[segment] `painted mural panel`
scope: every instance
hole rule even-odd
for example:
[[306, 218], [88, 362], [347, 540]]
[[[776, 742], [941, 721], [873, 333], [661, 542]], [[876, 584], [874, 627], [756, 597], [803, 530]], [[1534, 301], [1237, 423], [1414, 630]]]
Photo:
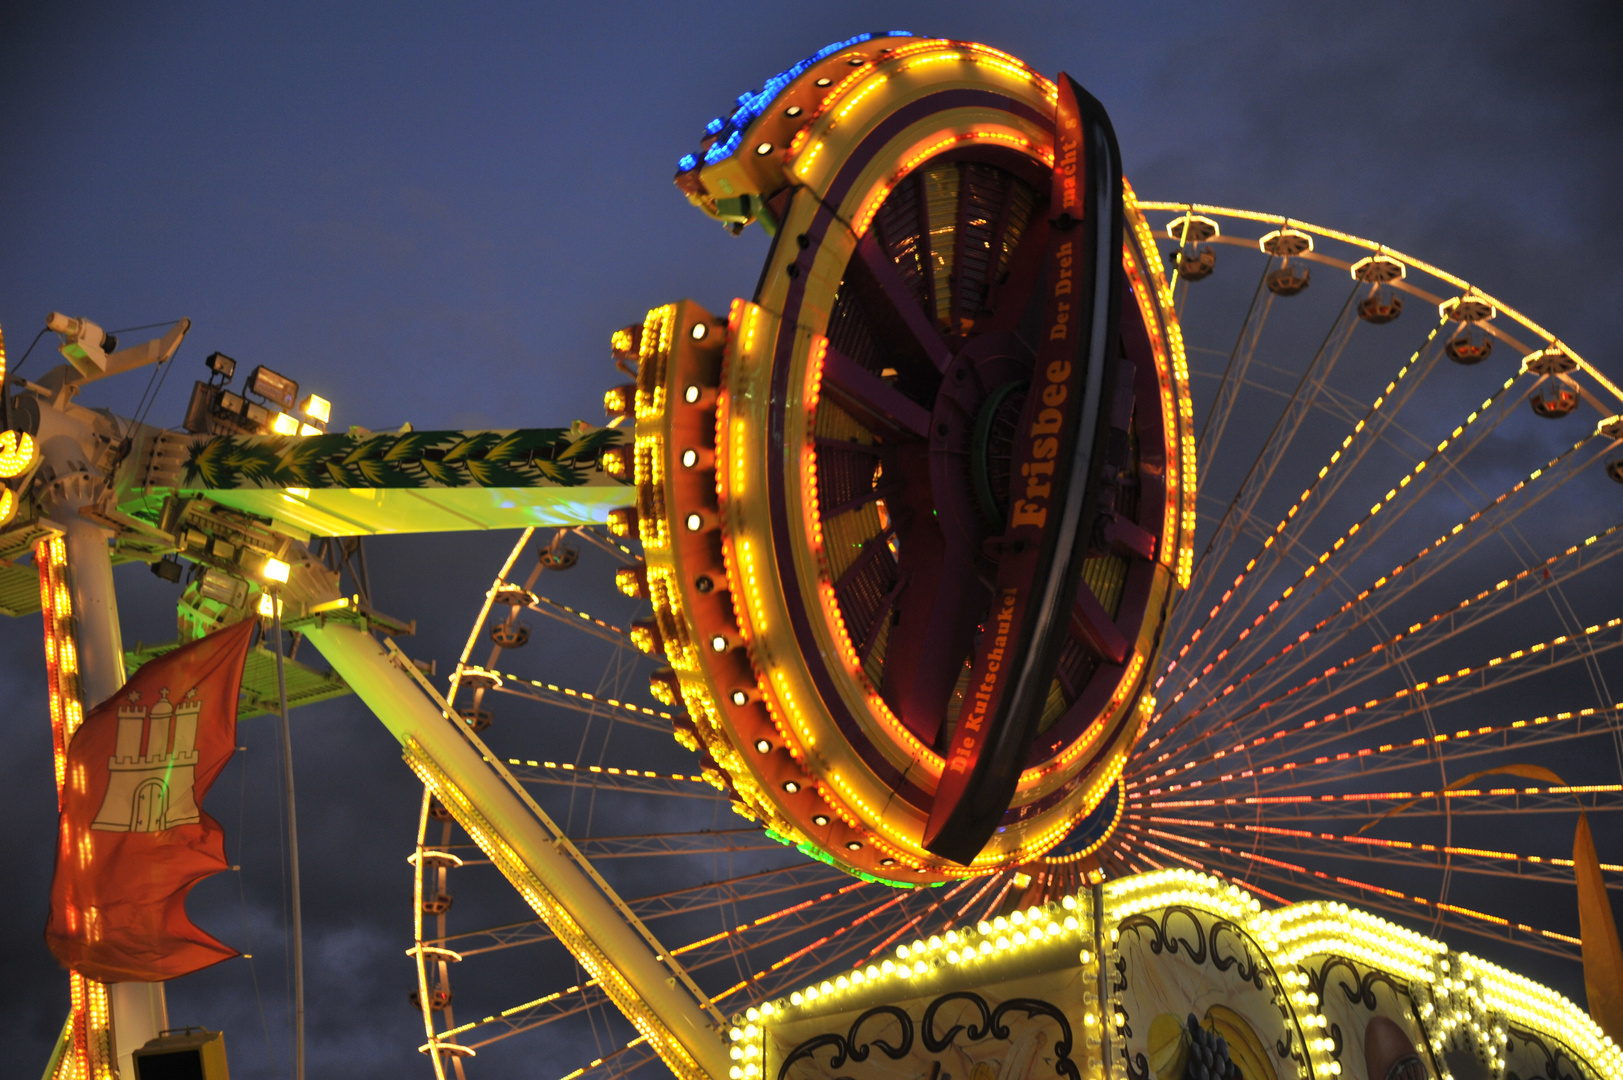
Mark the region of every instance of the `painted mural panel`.
[[[1327, 1032], [1335, 1045], [1331, 1055], [1342, 1067], [1341, 1080], [1432, 1080], [1437, 1074], [1408, 981], [1342, 956], [1305, 957], [1299, 968], [1308, 975], [1308, 989], [1320, 998], [1318, 1009], [1329, 1021]], [[1465, 1080], [1457, 1070], [1454, 1080]]]
[[1271, 967], [1256, 944], [1237, 923], [1187, 905], [1176, 904], [1129, 915], [1116, 926], [1118, 941], [1109, 962], [1111, 989], [1119, 1011], [1115, 1062], [1128, 1080], [1296, 1080], [1301, 1035], [1283, 1001]]
[[1095, 985], [1079, 966], [967, 990], [954, 990], [777, 1024], [766, 1033], [766, 1077], [775, 1080], [1075, 1080], [1083, 1075], [1077, 1041], [1085, 1030], [1084, 1014], [1095, 999]]

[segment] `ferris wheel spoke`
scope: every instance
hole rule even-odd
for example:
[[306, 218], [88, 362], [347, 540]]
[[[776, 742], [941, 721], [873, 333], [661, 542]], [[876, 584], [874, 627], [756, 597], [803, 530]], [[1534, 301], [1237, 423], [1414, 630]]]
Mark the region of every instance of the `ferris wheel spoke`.
[[[1523, 786], [1513, 787], [1396, 790], [1325, 794], [1226, 796], [1198, 798], [1129, 798], [1129, 819], [1145, 810], [1182, 810], [1205, 809], [1216, 814], [1217, 809], [1270, 807], [1278, 822], [1281, 814], [1292, 821], [1335, 821], [1351, 819], [1369, 822], [1377, 817], [1380, 804], [1399, 803], [1405, 818], [1444, 815], [1498, 815], [1582, 811], [1591, 813], [1623, 810], [1623, 784], [1559, 785], [1536, 785], [1523, 782]], [[1448, 810], [1423, 804], [1447, 800]], [[1504, 777], [1495, 777], [1495, 782], [1504, 783]]]
[[[1512, 378], [1450, 435], [1417, 459], [1412, 468], [1334, 542], [1309, 561], [1299, 577], [1271, 604], [1230, 639], [1229, 630], [1243, 616], [1285, 554], [1300, 545], [1303, 526], [1291, 527], [1298, 511], [1312, 501], [1315, 487], [1311, 484], [1274, 526], [1273, 535], [1238, 575], [1175, 660], [1185, 668], [1181, 680], [1191, 679], [1189, 673], [1206, 662], [1220, 642], [1229, 642], [1203, 672], [1227, 659], [1231, 665], [1248, 661], [1287, 625], [1291, 613], [1317, 600], [1340, 574], [1325, 565], [1335, 558], [1337, 567], [1352, 567], [1366, 550], [1411, 508], [1421, 504], [1425, 495], [1451, 472], [1452, 465], [1493, 432], [1514, 406], [1491, 407], [1516, 382]], [[1332, 570], [1313, 588], [1308, 580], [1322, 567]], [[1271, 619], [1274, 629], [1259, 637], [1251, 637], [1259, 627]], [[1467, 428], [1472, 428], [1472, 439], [1463, 445], [1458, 442]], [[1204, 636], [1207, 642], [1190, 657], [1185, 655]], [[1490, 423], [1474, 428], [1475, 421], [1492, 412]], [[1319, 480], [1329, 475], [1329, 464], [1321, 469]], [[1264, 568], [1259, 574], [1253, 572], [1259, 564]], [[1275, 547], [1274, 537], [1285, 542]], [[1451, 445], [1455, 452], [1445, 457]]]
[[826, 887], [845, 880], [844, 875], [820, 862], [813, 860], [733, 877], [628, 901], [633, 910], [645, 920], [683, 914], [736, 903], [758, 901], [788, 893]]
[[[1372, 449], [1381, 444], [1404, 406], [1434, 368], [1441, 350], [1431, 350], [1429, 360], [1422, 360], [1442, 327], [1438, 324], [1371, 404], [1347, 408], [1343, 420], [1351, 429], [1299, 498], [1273, 526], [1263, 526], [1262, 546], [1229, 588], [1230, 592], [1243, 586], [1250, 575], [1251, 581], [1234, 610], [1243, 611], [1248, 600], [1270, 577], [1285, 553], [1332, 502], [1336, 493]], [[1203, 586], [1218, 579], [1237, 540], [1256, 525], [1256, 502], [1265, 484], [1258, 484], [1255, 496], [1241, 507], [1230, 502], [1207, 549], [1221, 547], [1209, 563], [1211, 569]], [[1328, 393], [1321, 382], [1302, 412], [1322, 405]], [[1268, 467], [1269, 478], [1283, 454], [1283, 446]], [[1250, 571], [1261, 561], [1263, 570], [1253, 576]], [[1199, 602], [1191, 607], [1192, 613], [1205, 606]]]
[[1228, 358], [1212, 405], [1203, 418], [1196, 446], [1196, 459], [1211, 460], [1216, 453], [1246, 377], [1247, 370], [1252, 361], [1275, 299], [1274, 294], [1263, 292], [1267, 273], [1272, 263], [1271, 257], [1264, 265], [1249, 308]]
[[812, 955], [815, 951], [837, 940], [841, 941], [840, 957], [870, 938], [859, 933], [853, 936], [861, 939], [853, 946], [847, 935], [906, 901], [917, 890], [910, 890], [868, 910], [852, 922], [835, 928], [832, 932], [788, 954], [770, 966], [743, 980], [714, 997], [711, 1001], [718, 1003], [752, 986], [757, 990], [749, 996], [756, 1000], [771, 997], [785, 987], [809, 978], [811, 973], [822, 970], [837, 962], [837, 958]]
[[[1512, 378], [1413, 467], [1301, 572], [1300, 576], [1231, 640], [1227, 633], [1250, 605], [1258, 584], [1245, 587], [1258, 559], [1252, 560], [1189, 639], [1192, 646], [1205, 634], [1207, 643], [1186, 660], [1181, 650], [1178, 661], [1186, 666], [1179, 685], [1192, 679], [1187, 672], [1203, 665], [1222, 641], [1229, 641], [1213, 663], [1243, 664], [1286, 627], [1293, 613], [1301, 611], [1320, 597], [1342, 567], [1350, 567], [1410, 509], [1418, 505], [1451, 470], [1450, 462], [1461, 458], [1496, 430], [1514, 407], [1503, 400], [1517, 380]], [[1272, 619], [1274, 630], [1245, 644], [1256, 629]], [[1275, 531], [1283, 536], [1296, 507], [1281, 519]], [[1330, 571], [1317, 584], [1309, 581], [1322, 567]], [[1336, 570], [1325, 566], [1333, 557], [1338, 561]], [[1489, 422], [1477, 427], [1476, 421], [1487, 417]], [[1460, 442], [1468, 428], [1472, 438]], [[1452, 445], [1456, 453], [1445, 457]], [[1230, 607], [1230, 598], [1241, 598]], [[1271, 567], [1276, 557], [1267, 559]]]
[[578, 1014], [607, 1002], [608, 998], [595, 980], [546, 995], [474, 1021], [466, 1022], [436, 1034], [441, 1042], [453, 1040], [473, 1050]]
[[[1387, 651], [1402, 640], [1408, 659], [1531, 598], [1544, 595], [1623, 550], [1623, 524], [1619, 524], [1532, 565], [1448, 609], [1421, 621], [1327, 670], [1341, 675], [1358, 666], [1364, 670], [1354, 678], [1358, 682], [1392, 666]], [[1292, 644], [1269, 657], [1186, 714], [1191, 721], [1233, 694], [1238, 698], [1230, 708], [1254, 702], [1257, 693], [1279, 683], [1278, 677], [1270, 683], [1258, 677], [1257, 690], [1247, 695], [1243, 687], [1255, 677], [1268, 675], [1268, 668], [1277, 665], [1279, 672], [1298, 671], [1325, 650], [1317, 645], [1301, 651], [1288, 665], [1279, 662], [1292, 650]], [[1298, 692], [1310, 685], [1318, 699], [1328, 696], [1335, 681], [1325, 676], [1298, 688]]]
[[577, 631], [642, 655], [632, 642], [627, 631], [565, 604], [543, 596], [531, 594], [528, 602], [519, 609], [534, 612], [555, 620]]
[[[578, 766], [572, 763], [558, 763], [533, 759], [507, 758], [507, 762], [514, 776], [525, 784], [561, 786], [575, 788], [708, 799], [722, 799], [722, 793], [709, 784], [702, 774], [665, 773], [609, 766]], [[742, 830], [755, 833], [760, 830]]]
[[[1282, 695], [1206, 728], [1169, 756], [1162, 777], [1187, 769], [1202, 757], [1209, 761], [1266, 745], [1295, 754], [1329, 744], [1340, 737], [1332, 725], [1354, 715], [1360, 733], [1482, 693], [1575, 662], [1587, 662], [1623, 643], [1623, 636], [1610, 633], [1623, 623], [1623, 618], [1615, 618], [1482, 662], [1415, 683], [1407, 674], [1409, 655], [1392, 650], [1391, 662], [1375, 675], [1398, 668], [1406, 685], [1401, 689], [1294, 723], [1305, 713], [1316, 713], [1339, 693], [1356, 688], [1363, 679], [1332, 688], [1324, 694]], [[1313, 733], [1323, 724], [1332, 724], [1330, 733]]]
[[[1233, 872], [1222, 875], [1249, 889], [1252, 876], [1295, 890], [1306, 890], [1340, 900], [1349, 888], [1359, 891], [1361, 905], [1409, 919], [1419, 916], [1437, 922], [1440, 926], [1570, 960], [1578, 960], [1581, 941], [1575, 937], [1533, 927], [1459, 905], [1414, 896], [1352, 878], [1313, 870], [1301, 864], [1261, 854], [1199, 843], [1183, 837], [1171, 837], [1176, 842], [1193, 846], [1215, 861], [1225, 863]], [[1215, 868], [1145, 839], [1144, 845], [1175, 859], [1208, 871]]]
[[564, 1075], [558, 1080], [578, 1080], [601, 1077], [607, 1080], [626, 1075], [652, 1062], [659, 1060], [658, 1056], [641, 1035], [626, 1045]]
[[[1295, 747], [1296, 760], [1282, 760], [1287, 754], [1270, 755], [1253, 751], [1246, 764], [1254, 776], [1242, 777], [1230, 772], [1214, 778], [1209, 774], [1191, 770], [1190, 779], [1199, 779], [1206, 788], [1238, 781], [1248, 785], [1265, 782], [1267, 791], [1275, 794], [1323, 786], [1421, 768], [1436, 768], [1439, 742], [1448, 742], [1447, 760], [1452, 763], [1472, 762], [1486, 757], [1505, 758], [1549, 745], [1599, 738], [1612, 739], [1623, 710], [1615, 708], [1592, 708], [1560, 715], [1566, 720], [1542, 717], [1532, 721], [1517, 721], [1518, 725], [1557, 723], [1558, 729], [1509, 725], [1485, 726], [1479, 729], [1423, 736], [1403, 741], [1310, 756], [1318, 747]], [[1595, 721], [1586, 730], [1581, 720], [1593, 717]], [[1199, 764], [1211, 765], [1209, 756]], [[1135, 783], [1132, 790], [1149, 785]], [[1338, 737], [1331, 745], [1342, 744]]]
[[631, 857], [678, 856], [763, 850], [780, 851], [783, 846], [755, 828], [738, 829], [578, 838], [573, 841], [583, 855], [595, 862], [600, 860]]
[[[690, 970], [700, 970], [731, 960], [737, 961], [740, 974], [749, 969], [751, 951], [760, 948], [786, 948], [804, 941], [808, 932], [815, 932], [837, 922], [843, 922], [855, 913], [864, 913], [820, 940], [825, 942], [863, 925], [869, 913], [862, 910], [873, 904], [873, 895], [849, 896], [850, 886], [835, 893], [828, 893], [817, 900], [783, 909], [764, 919], [707, 937], [671, 953], [675, 955], [684, 950], [699, 950], [686, 962]], [[880, 905], [879, 911], [886, 911], [889, 905]]]
[[[672, 713], [611, 698], [603, 698], [586, 691], [578, 691], [545, 681], [524, 679], [514, 675], [479, 668], [470, 670], [476, 678], [481, 674], [498, 678], [500, 684], [487, 688], [495, 692], [594, 716], [603, 716], [613, 721], [653, 731], [668, 732], [674, 719]], [[464, 679], [470, 672], [462, 672]]]
[[[633, 913], [645, 921], [696, 912], [746, 901], [755, 901], [828, 884], [837, 873], [822, 864], [812, 861], [753, 873], [637, 898], [626, 898], [626, 903]], [[491, 952], [555, 940], [555, 936], [539, 918], [499, 926], [463, 931], [440, 938], [425, 938], [422, 944], [452, 949], [464, 958]]]
[[1586, 662], [1623, 644], [1623, 634], [1618, 633], [1623, 617], [1593, 624], [1574, 635], [1562, 635], [1453, 672], [1446, 672], [1395, 691], [1296, 724], [1297, 719], [1310, 710], [1316, 712], [1311, 703], [1272, 710], [1268, 704], [1241, 718], [1252, 722], [1228, 721], [1199, 735], [1201, 741], [1235, 738], [1231, 753], [1277, 740], [1282, 743], [1309, 738], [1314, 746], [1323, 746], [1327, 740], [1309, 734], [1321, 725], [1344, 722], [1363, 733], [1423, 712], [1440, 708], [1576, 662]]
[[631, 566], [642, 565], [643, 559], [628, 548], [609, 537], [602, 535], [597, 528], [579, 527], [571, 530], [574, 534], [615, 559], [623, 566]]
[[[1205, 831], [1248, 834], [1254, 849], [1292, 858], [1326, 858], [1440, 873], [1447, 871], [1571, 887], [1573, 860], [1454, 845], [1436, 845], [1355, 834], [1337, 834], [1244, 823], [1153, 815], [1144, 817], [1146, 834], [1173, 840], [1210, 835]], [[1621, 872], [1623, 865], [1601, 864], [1602, 871]], [[1609, 883], [1608, 888], [1623, 892], [1623, 883]]]
[[791, 905], [742, 925], [710, 935], [672, 950], [671, 955], [684, 957], [683, 963], [691, 972], [735, 956], [738, 944], [746, 942], [743, 950], [792, 938], [806, 931], [847, 917], [871, 902], [871, 897], [850, 895], [869, 883], [856, 881], [812, 899]]
[[[1253, 460], [1245, 477], [1225, 508], [1201, 557], [1200, 564], [1216, 568], [1226, 565], [1232, 547], [1240, 538], [1239, 522], [1251, 516], [1290, 447], [1319, 400], [1327, 378], [1334, 369], [1358, 324], [1358, 319], [1348, 320], [1347, 315], [1358, 292], [1356, 283], [1313, 357], [1301, 375], [1258, 454]], [[1220, 386], [1219, 395], [1221, 401], [1224, 387]]]
[[[1265, 728], [1271, 731], [1279, 731], [1289, 719], [1301, 714], [1297, 708], [1289, 708], [1269, 714], [1272, 702], [1254, 705], [1229, 715], [1217, 715], [1205, 722], [1199, 731], [1184, 737], [1174, 752], [1164, 752], [1164, 758], [1157, 758], [1157, 766], [1161, 760], [1169, 760], [1173, 757], [1190, 757], [1206, 749], [1206, 741], [1219, 734], [1233, 728], [1244, 721], [1251, 721], [1246, 727], [1246, 731], [1254, 732], [1259, 728]], [[1446, 674], [1430, 681], [1427, 685], [1440, 685], [1468, 674], [1483, 671], [1483, 687], [1503, 681], [1508, 671], [1520, 671], [1526, 673], [1527, 664], [1521, 663], [1528, 656], [1538, 656], [1548, 645], [1538, 645], [1504, 658], [1499, 658], [1471, 669], [1464, 669], [1456, 674]], [[1342, 710], [1342, 715], [1350, 716], [1354, 713], [1365, 713], [1360, 723], [1367, 724], [1376, 719], [1367, 714], [1368, 708], [1381, 708], [1390, 712], [1388, 706], [1398, 698], [1407, 697], [1407, 689], [1389, 698], [1376, 698], [1362, 706], [1352, 705]], [[1167, 729], [1146, 745], [1146, 753], [1167, 741], [1190, 723], [1191, 715], [1182, 715]], [[1554, 645], [1564, 645], [1570, 638], [1591, 635], [1598, 630], [1590, 629], [1583, 635], [1563, 635]], [[1403, 591], [1411, 591], [1419, 584], [1420, 580], [1411, 580]], [[1455, 700], [1457, 693], [1448, 693], [1445, 700]], [[1414, 688], [1415, 692], [1425, 689], [1425, 685], [1416, 684]], [[1310, 721], [1305, 729], [1316, 727], [1316, 721]], [[1385, 601], [1389, 606], [1397, 596], [1392, 596]], [[1429, 704], [1434, 706], [1440, 703], [1434, 697]], [[1377, 589], [1389, 578], [1376, 582]], [[1490, 675], [1486, 669], [1499, 669]], [[1439, 544], [1449, 538], [1445, 533]], [[1256, 692], [1248, 700], [1255, 702]]]

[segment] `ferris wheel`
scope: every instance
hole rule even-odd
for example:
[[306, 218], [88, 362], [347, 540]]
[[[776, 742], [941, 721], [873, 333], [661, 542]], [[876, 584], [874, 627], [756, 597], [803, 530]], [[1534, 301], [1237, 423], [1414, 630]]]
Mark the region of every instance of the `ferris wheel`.
[[[555, 841], [613, 897], [619, 919], [718, 1024], [802, 987], [860, 972], [898, 945], [1056, 899], [1098, 881], [1164, 868], [1195, 868], [1272, 903], [1330, 897], [1487, 950], [1572, 961], [1572, 811], [1601, 816], [1623, 806], [1618, 653], [1623, 617], [1605, 565], [1623, 544], [1623, 391], [1532, 319], [1448, 272], [1369, 240], [1275, 214], [1121, 195], [1120, 354], [1103, 367], [1087, 495], [1092, 539], [1064, 597], [1012, 789], [957, 817], [959, 841], [932, 812], [972, 718], [1009, 566], [1022, 558], [1005, 527], [1046, 478], [1021, 457], [1018, 432], [1039, 410], [1043, 305], [1053, 294], [1055, 115], [1063, 90], [1005, 54], [968, 42], [866, 34], [824, 49], [740, 100], [681, 164], [676, 182], [696, 205], [736, 231], [758, 221], [774, 238], [755, 293], [723, 313], [672, 303], [612, 336], [622, 379], [604, 397], [610, 421], [633, 438], [605, 452], [604, 467], [636, 487], [636, 506], [611, 511], [605, 524], [525, 530], [493, 575], [444, 698], [511, 784], [560, 822]], [[558, 1076], [619, 1076], [662, 1060], [632, 1008], [535, 899], [514, 908], [502, 858], [421, 767], [428, 782], [412, 851], [415, 993], [439, 1076], [497, 1071], [561, 1030], [596, 1041]]]

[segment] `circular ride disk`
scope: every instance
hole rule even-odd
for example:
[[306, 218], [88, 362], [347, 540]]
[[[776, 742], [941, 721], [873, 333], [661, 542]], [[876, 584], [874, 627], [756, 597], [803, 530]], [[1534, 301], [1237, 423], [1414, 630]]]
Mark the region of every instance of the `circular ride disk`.
[[639, 365], [635, 392], [610, 393], [634, 413], [638, 527], [655, 621], [644, 635], [672, 664], [654, 676], [654, 691], [692, 718], [677, 732], [723, 774], [736, 808], [801, 850], [858, 874], [903, 884], [935, 883], [1033, 862], [1073, 836], [1050, 860], [1081, 871], [1120, 817], [1119, 775], [1153, 705], [1146, 683], [1192, 556], [1194, 467], [1191, 412], [1181, 340], [1149, 230], [1120, 174], [1104, 110], [1064, 76], [1057, 86], [1007, 55], [977, 44], [897, 36], [862, 37], [829, 48], [742, 99], [732, 119], [713, 121], [702, 153], [684, 158], [676, 181], [696, 205], [735, 228], [759, 220], [775, 238], [755, 295], [720, 318], [688, 301], [656, 309], [618, 344]]

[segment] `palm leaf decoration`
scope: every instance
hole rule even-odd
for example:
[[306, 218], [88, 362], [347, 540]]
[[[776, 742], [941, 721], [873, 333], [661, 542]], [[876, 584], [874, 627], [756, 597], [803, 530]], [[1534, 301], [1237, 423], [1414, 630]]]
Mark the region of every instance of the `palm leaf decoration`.
[[373, 435], [360, 439], [342, 460], [343, 465], [352, 466], [363, 460], [370, 459], [380, 459], [388, 449], [392, 447], [397, 436], [387, 433]]
[[520, 429], [509, 433], [482, 455], [484, 460], [492, 462], [507, 462], [520, 460], [538, 449], [551, 447], [557, 444], [559, 429]]
[[220, 436], [190, 447], [184, 469], [184, 477], [187, 484], [197, 481], [203, 488], [226, 488], [235, 485], [237, 473], [232, 463], [231, 450], [231, 441], [228, 437]]
[[539, 475], [542, 480], [564, 487], [580, 486], [586, 482], [585, 474], [581, 469], [573, 465], [545, 459], [536, 459], [530, 465]]
[[361, 486], [357, 483], [355, 478], [336, 461], [330, 459], [322, 463], [331, 482], [322, 484], [323, 487], [350, 488]]
[[287, 446], [280, 455], [273, 471], [273, 478], [278, 485], [300, 487], [327, 487], [329, 473], [324, 467], [327, 460], [341, 454], [351, 441], [350, 435], [338, 433], [307, 437], [289, 441]]
[[466, 476], [461, 469], [454, 465], [448, 465], [442, 462], [425, 458], [419, 463], [426, 474], [434, 483], [450, 487], [466, 486], [468, 481]]
[[508, 466], [504, 463], [490, 461], [485, 459], [467, 461], [468, 472], [475, 484], [486, 488], [505, 487], [535, 487], [535, 481], [523, 472]]
[[361, 486], [395, 488], [422, 486], [420, 482], [400, 469], [375, 458], [365, 458], [355, 463], [354, 467], [359, 473], [364, 482]]
[[557, 460], [570, 460], [580, 458], [595, 458], [602, 449], [621, 440], [622, 436], [618, 430], [610, 428], [597, 428], [568, 443], [556, 454]]
[[497, 443], [502, 437], [493, 432], [478, 432], [464, 437], [445, 452], [443, 459], [448, 465], [483, 457], [487, 449]]
[[286, 443], [285, 437], [277, 437], [253, 441], [233, 439], [230, 454], [231, 466], [246, 480], [258, 485], [269, 485], [275, 483], [273, 478], [279, 458]]
[[401, 462], [415, 464], [415, 459], [422, 459], [427, 451], [434, 448], [448, 436], [447, 432], [413, 432], [396, 437], [392, 445], [382, 455], [382, 460], [389, 462]]

